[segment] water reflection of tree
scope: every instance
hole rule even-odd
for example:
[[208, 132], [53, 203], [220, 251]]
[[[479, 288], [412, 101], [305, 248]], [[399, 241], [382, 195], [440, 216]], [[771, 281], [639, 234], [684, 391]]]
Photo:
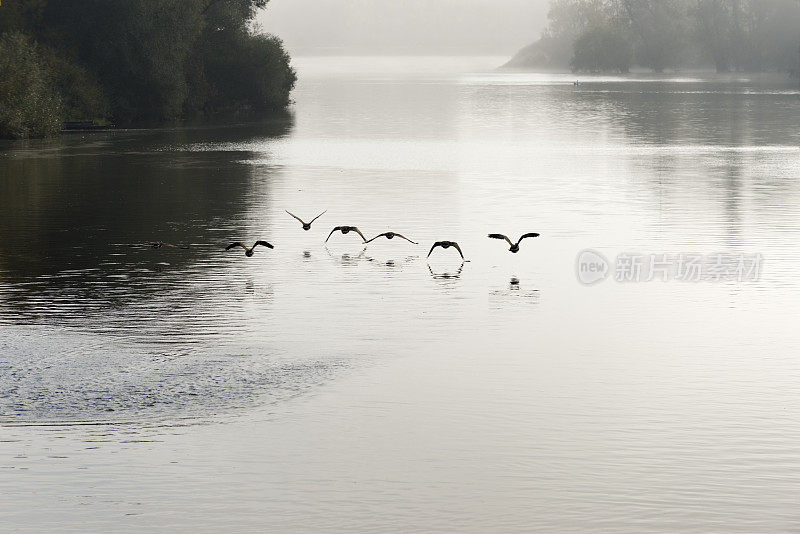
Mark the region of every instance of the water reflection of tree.
[[[6, 304], [24, 305], [30, 295], [67, 288], [76, 297], [97, 293], [130, 295], [120, 290], [140, 278], [144, 280], [161, 270], [185, 270], [219, 252], [214, 245], [221, 237], [215, 227], [225, 227], [225, 233], [235, 233], [252, 195], [252, 167], [241, 162], [248, 157], [245, 151], [214, 150], [215, 143], [250, 143], [286, 135], [293, 125], [289, 119], [256, 125], [98, 134], [84, 139], [67, 137], [57, 141], [11, 145], [0, 161], [0, 262], [0, 284], [15, 289], [2, 297]], [[159, 240], [194, 245], [191, 249], [132, 249], [126, 244]], [[259, 194], [268, 185], [259, 184]]]
[[[605, 84], [606, 91], [581, 94], [581, 105], [587, 109], [603, 109], [606, 120], [632, 150], [629, 160], [633, 179], [649, 184], [649, 191], [657, 197], [662, 210], [671, 214], [664, 224], [680, 224], [674, 218], [681, 212], [691, 215], [691, 222], [697, 224], [701, 217], [719, 230], [732, 247], [741, 241], [744, 212], [752, 201], [764, 201], [766, 209], [783, 200], [787, 193], [798, 195], [796, 180], [771, 180], [764, 188], [767, 168], [786, 167], [790, 158], [796, 158], [791, 152], [769, 151], [785, 147], [791, 150], [800, 143], [800, 133], [794, 124], [800, 105], [785, 79], [742, 81], [725, 78], [695, 83], [656, 82]], [[753, 197], [753, 186], [760, 183], [759, 197]]]
[[579, 94], [583, 111], [594, 114], [599, 107], [608, 110], [607, 118], [628, 137], [644, 143], [661, 145], [678, 144], [726, 145], [735, 143], [784, 144], [800, 141], [800, 134], [795, 126], [793, 117], [800, 109], [796, 95], [781, 90], [790, 89], [788, 81], [780, 79], [766, 80], [763, 84], [723, 79], [697, 83], [683, 82], [648, 82], [638, 83], [624, 82], [603, 84], [602, 91], [587, 90]]

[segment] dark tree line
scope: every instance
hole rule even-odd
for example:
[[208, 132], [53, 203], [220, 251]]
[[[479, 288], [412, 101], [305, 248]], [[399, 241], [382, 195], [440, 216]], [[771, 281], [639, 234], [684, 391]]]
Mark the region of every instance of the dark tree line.
[[657, 72], [673, 68], [713, 66], [718, 72], [739, 71], [783, 71], [797, 74], [800, 63], [800, 0], [552, 0], [549, 13], [549, 25], [537, 42], [525, 48], [510, 62], [509, 66], [554, 68], [571, 66], [574, 71], [600, 72], [605, 71], [625, 72], [633, 66], [649, 68]]
[[267, 113], [286, 108], [296, 77], [280, 39], [255, 32], [251, 25], [257, 9], [264, 7], [269, 0], [5, 0], [0, 7], [0, 137], [43, 136], [58, 130], [63, 120], [109, 120], [120, 124], [150, 122], [234, 112]]

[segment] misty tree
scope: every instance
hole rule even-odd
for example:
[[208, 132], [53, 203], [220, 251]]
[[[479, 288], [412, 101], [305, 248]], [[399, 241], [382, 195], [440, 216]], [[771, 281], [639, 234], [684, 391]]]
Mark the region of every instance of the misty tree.
[[630, 43], [612, 27], [602, 26], [587, 29], [579, 36], [574, 45], [574, 51], [571, 66], [573, 71], [594, 72], [614, 72], [625, 73], [629, 71], [632, 56]]
[[692, 13], [696, 25], [695, 30], [696, 39], [704, 51], [712, 60], [718, 71], [738, 70], [742, 71], [791, 70], [797, 65], [798, 43], [800, 36], [800, 2], [794, 0], [697, 0]]
[[548, 23], [539, 40], [525, 48], [510, 62], [511, 66], [522, 66], [528, 63], [546, 67], [562, 67], [572, 63], [574, 45], [584, 32], [591, 28], [598, 28], [608, 26], [611, 22], [609, 14], [613, 5], [613, 0], [551, 0], [548, 12]]
[[636, 63], [641, 66], [649, 67], [656, 72], [661, 72], [667, 68], [673, 68], [679, 65], [686, 50], [688, 29], [687, 8], [687, 0], [619, 0], [625, 13], [632, 41], [635, 43]]
[[550, 67], [570, 65], [579, 70], [620, 70], [621, 59], [631, 54], [630, 65], [650, 68], [657, 72], [670, 68], [695, 67], [713, 65], [718, 72], [779, 70], [800, 72], [800, 0], [552, 0], [548, 17], [549, 22], [539, 41], [525, 48], [510, 63], [513, 67], [546, 63]]
[[733, 14], [739, 10], [730, 0], [697, 0], [697, 4], [694, 10], [697, 39], [712, 59], [718, 72], [727, 72], [735, 62], [736, 56], [733, 51], [734, 38], [737, 31], [734, 27], [736, 18]]

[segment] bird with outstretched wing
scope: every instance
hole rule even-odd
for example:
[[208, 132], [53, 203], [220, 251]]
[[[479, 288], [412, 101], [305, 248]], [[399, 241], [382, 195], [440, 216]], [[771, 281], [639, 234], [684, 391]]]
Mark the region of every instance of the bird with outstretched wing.
[[361, 237], [363, 242], [366, 242], [366, 239], [361, 231], [357, 227], [353, 226], [337, 226], [332, 230], [328, 236], [325, 241], [327, 243], [330, 238], [335, 232], [339, 231], [345, 235], [352, 231], [356, 233]]

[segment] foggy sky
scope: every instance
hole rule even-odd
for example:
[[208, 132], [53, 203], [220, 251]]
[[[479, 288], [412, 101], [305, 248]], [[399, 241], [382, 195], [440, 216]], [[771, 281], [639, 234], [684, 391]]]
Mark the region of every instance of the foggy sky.
[[263, 29], [282, 38], [292, 55], [342, 54], [489, 54], [510, 55], [536, 39], [545, 25], [548, 0], [271, 0], [267, 8], [260, 13], [257, 20]]

